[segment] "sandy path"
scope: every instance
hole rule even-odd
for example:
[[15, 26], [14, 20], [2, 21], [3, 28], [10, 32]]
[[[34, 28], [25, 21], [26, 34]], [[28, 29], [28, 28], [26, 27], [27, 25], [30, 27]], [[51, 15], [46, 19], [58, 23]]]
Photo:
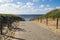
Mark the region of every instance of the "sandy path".
[[35, 24], [32, 22], [27, 21], [25, 22], [20, 22], [20, 25], [17, 27], [21, 29], [18, 31], [16, 31], [15, 36], [14, 34], [15, 38], [14, 40], [60, 40], [60, 36], [59, 36], [48, 30]]

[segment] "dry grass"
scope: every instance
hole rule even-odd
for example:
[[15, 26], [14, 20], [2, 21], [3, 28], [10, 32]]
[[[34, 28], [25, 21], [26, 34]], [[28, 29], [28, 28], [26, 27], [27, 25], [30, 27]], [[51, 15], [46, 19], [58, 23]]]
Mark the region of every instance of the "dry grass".
[[[9, 36], [9, 38], [6, 36], [4, 36], [7, 35], [10, 36], [14, 36], [15, 35], [15, 31], [10, 31], [7, 26], [5, 27], [3, 27], [3, 32], [5, 35], [4, 35], [2, 36], [1, 34], [0, 36], [0, 40], [6, 40], [11, 39], [12, 40]], [[17, 27], [19, 24], [19, 22], [17, 21], [15, 22], [13, 22], [12, 25], [13, 27]]]

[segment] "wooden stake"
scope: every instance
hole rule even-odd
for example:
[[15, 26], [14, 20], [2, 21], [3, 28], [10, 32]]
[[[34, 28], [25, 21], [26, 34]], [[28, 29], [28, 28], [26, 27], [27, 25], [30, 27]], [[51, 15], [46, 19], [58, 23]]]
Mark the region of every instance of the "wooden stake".
[[56, 29], [58, 29], [58, 18], [55, 20], [57, 20], [56, 23]]

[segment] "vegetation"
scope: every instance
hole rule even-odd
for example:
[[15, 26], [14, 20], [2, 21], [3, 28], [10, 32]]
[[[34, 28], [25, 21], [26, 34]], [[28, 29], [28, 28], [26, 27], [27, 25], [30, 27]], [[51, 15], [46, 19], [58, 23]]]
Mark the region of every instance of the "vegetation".
[[60, 18], [60, 9], [56, 9], [54, 10], [53, 10], [44, 15], [45, 17], [54, 18]]
[[48, 26], [48, 18], [52, 18], [57, 20], [56, 23], [57, 28], [56, 26], [57, 30], [58, 28], [58, 20], [60, 17], [60, 9], [57, 9], [53, 10], [44, 15], [44, 16], [46, 19], [46, 23]]
[[16, 21], [26, 21], [24, 19], [18, 16], [10, 14], [0, 14], [0, 31], [2, 35], [3, 33], [2, 34], [3, 27], [8, 26], [9, 29], [12, 27], [11, 24]]
[[34, 20], [39, 19], [41, 20], [40, 23], [41, 21], [42, 23], [42, 19], [46, 19], [46, 25], [48, 25], [48, 20], [49, 18], [56, 19], [56, 25], [57, 27], [56, 28], [58, 29], [58, 23], [60, 16], [60, 9], [55, 9], [49, 12], [44, 15], [34, 19]]

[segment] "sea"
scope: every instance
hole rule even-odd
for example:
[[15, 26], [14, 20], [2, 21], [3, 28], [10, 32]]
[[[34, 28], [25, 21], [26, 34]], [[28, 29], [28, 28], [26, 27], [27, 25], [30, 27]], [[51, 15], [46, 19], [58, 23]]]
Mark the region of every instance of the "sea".
[[42, 16], [43, 15], [45, 14], [27, 14], [23, 15], [19, 14], [18, 16], [19, 16], [26, 20], [27, 21], [29, 21], [31, 19]]

